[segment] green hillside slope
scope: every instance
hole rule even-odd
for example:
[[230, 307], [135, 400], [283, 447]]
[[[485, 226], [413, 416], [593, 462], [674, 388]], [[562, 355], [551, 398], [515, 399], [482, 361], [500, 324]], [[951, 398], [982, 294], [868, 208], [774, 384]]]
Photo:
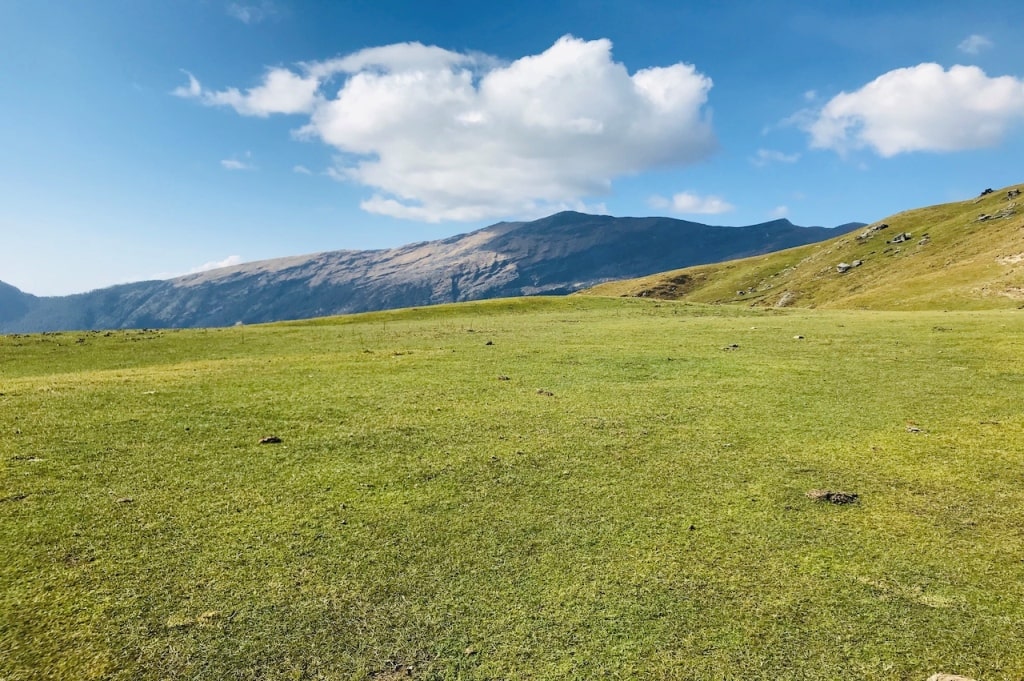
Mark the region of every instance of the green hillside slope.
[[756, 306], [888, 309], [978, 309], [1015, 308], [1024, 305], [1024, 201], [1013, 186], [971, 200], [907, 211], [829, 241], [757, 257], [674, 271], [637, 279], [607, 283], [588, 290], [585, 294], [648, 297], [710, 303], [743, 303]]
[[[990, 681], [1024, 679], [1024, 487], [1022, 483], [1024, 318], [1014, 311], [894, 312], [779, 310], [621, 299], [569, 297], [494, 301], [256, 327], [0, 336], [0, 679], [348, 679], [882, 679], [922, 681], [940, 669]], [[858, 494], [855, 504], [835, 505], [807, 496], [821, 489]]]

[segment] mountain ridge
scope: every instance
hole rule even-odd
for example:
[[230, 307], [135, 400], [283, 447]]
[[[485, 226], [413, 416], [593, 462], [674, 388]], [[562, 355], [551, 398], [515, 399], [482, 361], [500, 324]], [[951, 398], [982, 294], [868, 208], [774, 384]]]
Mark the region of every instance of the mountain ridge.
[[858, 233], [848, 232], [826, 241], [744, 259], [681, 268], [644, 277], [601, 284], [581, 293], [594, 295], [635, 296], [718, 304], [745, 304], [753, 306], [876, 309], [982, 309], [1024, 307], [1024, 208], [1020, 184], [997, 190], [987, 189], [974, 199], [906, 210], [878, 221]]
[[[35, 297], [8, 286], [0, 290], [0, 333], [79, 329], [214, 326], [275, 321], [489, 298], [571, 293], [601, 282], [646, 274], [675, 267], [747, 256], [833, 237], [837, 228], [799, 227], [784, 219], [740, 227], [713, 226], [665, 217], [618, 218], [566, 211], [529, 222], [501, 222], [464, 234], [385, 249], [331, 251], [263, 260], [157, 281], [134, 282], [69, 296]], [[863, 223], [848, 223], [846, 229]]]

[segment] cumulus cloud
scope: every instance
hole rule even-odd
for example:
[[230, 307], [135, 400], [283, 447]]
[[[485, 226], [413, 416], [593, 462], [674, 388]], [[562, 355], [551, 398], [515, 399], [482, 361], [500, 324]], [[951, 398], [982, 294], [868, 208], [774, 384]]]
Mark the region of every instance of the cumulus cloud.
[[242, 258], [238, 255], [231, 255], [220, 261], [208, 262], [190, 270], [187, 274], [195, 274], [208, 271], [237, 265], [242, 263]]
[[985, 36], [977, 34], [973, 34], [958, 44], [958, 49], [967, 54], [975, 55], [985, 49], [993, 47], [993, 42]]
[[657, 195], [650, 198], [649, 203], [655, 209], [667, 209], [677, 214], [719, 214], [732, 211], [736, 208], [718, 196], [712, 195], [704, 196], [691, 192], [682, 192], [674, 194], [671, 198], [662, 197]]
[[843, 153], [849, 150], [868, 147], [883, 157], [914, 151], [953, 151], [989, 147], [998, 143], [1012, 126], [1024, 119], [1024, 81], [1010, 76], [989, 78], [981, 69], [974, 66], [953, 66], [947, 71], [937, 64], [925, 63], [917, 66], [889, 71], [855, 92], [843, 92], [831, 99], [806, 126], [813, 148], [832, 149]]
[[519, 215], [608, 193], [614, 178], [653, 168], [691, 164], [706, 158], [717, 146], [705, 102], [713, 82], [690, 65], [681, 63], [631, 72], [613, 59], [609, 40], [584, 41], [567, 35], [543, 52], [506, 63], [478, 53], [459, 53], [413, 42], [372, 48], [327, 61], [302, 63], [295, 70], [275, 68], [266, 73], [262, 84], [244, 92], [235, 88], [208, 91], [193, 77], [174, 94], [217, 106], [230, 106], [240, 114], [307, 113], [310, 120], [295, 133], [302, 139], [319, 140], [341, 152], [331, 177], [373, 189], [361, 208], [370, 212], [423, 221], [472, 220], [505, 215]]
[[759, 149], [754, 157], [750, 159], [755, 166], [762, 167], [774, 163], [795, 163], [800, 157], [799, 153], [786, 154], [780, 151], [764, 149]]

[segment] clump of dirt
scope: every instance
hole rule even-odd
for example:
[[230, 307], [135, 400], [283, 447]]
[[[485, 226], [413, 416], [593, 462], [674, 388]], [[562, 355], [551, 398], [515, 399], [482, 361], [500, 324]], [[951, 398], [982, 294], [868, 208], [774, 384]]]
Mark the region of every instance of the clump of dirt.
[[259, 439], [259, 444], [277, 444], [282, 442], [281, 438], [277, 436], [267, 436]]
[[856, 503], [859, 498], [858, 494], [850, 492], [821, 489], [812, 489], [807, 492], [806, 496], [816, 502], [825, 502], [837, 505], [844, 505]]

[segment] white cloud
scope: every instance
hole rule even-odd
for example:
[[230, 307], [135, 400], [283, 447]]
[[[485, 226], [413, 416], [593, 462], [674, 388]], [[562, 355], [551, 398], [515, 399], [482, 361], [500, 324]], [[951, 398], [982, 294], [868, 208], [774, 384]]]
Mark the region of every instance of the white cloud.
[[222, 167], [228, 170], [254, 170], [255, 166], [250, 161], [252, 155], [251, 152], [247, 152], [243, 155], [246, 160], [241, 160], [236, 157], [228, 159], [224, 159], [220, 161]]
[[276, 14], [277, 10], [273, 3], [266, 0], [258, 4], [250, 5], [238, 3], [230, 3], [225, 9], [226, 13], [230, 16], [246, 24], [258, 23]]
[[736, 208], [718, 196], [711, 195], [703, 196], [690, 192], [681, 192], [673, 195], [670, 199], [657, 195], [650, 198], [648, 203], [655, 209], [668, 209], [677, 214], [719, 214], [732, 211]]
[[968, 54], [975, 55], [984, 50], [994, 46], [993, 42], [985, 36], [977, 34], [973, 34], [958, 44], [958, 49], [963, 52]]
[[318, 79], [308, 75], [304, 77], [283, 68], [272, 68], [267, 71], [262, 85], [249, 89], [243, 93], [235, 87], [219, 91], [211, 91], [202, 87], [201, 83], [190, 73], [185, 71], [189, 78], [189, 84], [175, 89], [172, 94], [180, 97], [197, 99], [209, 106], [231, 106], [241, 115], [263, 117], [273, 114], [290, 114], [307, 113], [313, 110], [317, 100]]
[[769, 214], [771, 218], [775, 219], [779, 219], [788, 217], [789, 213], [789, 206], [781, 205], [774, 208]]
[[220, 261], [208, 262], [190, 270], [187, 274], [195, 274], [208, 271], [237, 265], [242, 263], [242, 258], [238, 255], [231, 255]]
[[304, 166], [302, 165], [295, 165], [292, 169], [294, 173], [306, 175], [312, 175], [312, 171]]
[[182, 70], [188, 77], [189, 81], [188, 85], [175, 88], [171, 93], [175, 96], [186, 98], [197, 98], [201, 97], [203, 91], [201, 85], [194, 75], [186, 70]]
[[[262, 85], [242, 93], [234, 88], [212, 93], [193, 81], [174, 92], [213, 105], [231, 106], [241, 114], [310, 113], [309, 122], [296, 134], [305, 139], [319, 139], [342, 153], [331, 177], [371, 187], [375, 192], [361, 204], [365, 211], [424, 221], [467, 220], [532, 213], [546, 206], [571, 205], [585, 198], [608, 193], [614, 178], [653, 168], [691, 164], [706, 158], [717, 146], [705, 106], [712, 81], [687, 63], [630, 72], [612, 58], [610, 40], [583, 41], [566, 35], [542, 53], [504, 64], [491, 57], [410, 43], [371, 48], [333, 60], [300, 64], [298, 72], [271, 68]], [[342, 82], [328, 88], [340, 76]]]
[[758, 149], [756, 155], [749, 160], [756, 166], [762, 167], [772, 163], [795, 163], [800, 157], [799, 153], [786, 154], [780, 151], [764, 149]]
[[1012, 125], [1024, 119], [1024, 81], [1010, 76], [991, 78], [975, 66], [953, 66], [947, 71], [937, 64], [925, 63], [917, 66], [889, 71], [853, 93], [843, 92], [831, 99], [806, 127], [811, 136], [811, 147], [840, 151], [869, 147], [883, 157], [914, 151], [953, 151], [995, 146]]
[[309, 62], [301, 64], [305, 71], [312, 76], [322, 79], [338, 74], [355, 74], [365, 71], [384, 73], [430, 71], [451, 69], [458, 66], [472, 67], [476, 62], [482, 62], [484, 66], [497, 64], [496, 60], [483, 55], [458, 53], [435, 46], [426, 46], [418, 42], [406, 42], [377, 47], [367, 48], [346, 56], [319, 62]]

